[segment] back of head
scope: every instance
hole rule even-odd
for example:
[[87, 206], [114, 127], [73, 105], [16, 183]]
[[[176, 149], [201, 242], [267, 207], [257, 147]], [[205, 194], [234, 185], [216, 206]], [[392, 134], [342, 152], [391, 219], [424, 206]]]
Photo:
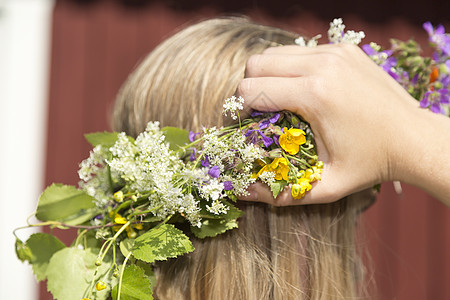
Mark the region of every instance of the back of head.
[[[277, 208], [262, 204], [239, 203], [245, 214], [240, 221], [238, 228], [214, 238], [194, 239], [195, 251], [189, 255], [157, 264], [156, 299], [340, 299], [361, 296], [362, 270], [356, 258], [354, 236], [356, 220], [360, 210], [369, 200], [353, 196], [332, 204]], [[191, 130], [197, 130], [202, 126], [220, 126], [223, 100], [233, 95], [244, 75], [246, 62], [249, 57], [271, 46], [293, 44], [296, 34], [276, 28], [254, 24], [243, 18], [222, 18], [205, 21], [184, 29], [161, 44], [136, 68], [122, 88], [117, 99], [114, 114], [114, 129], [135, 136], [144, 130], [147, 122], [158, 120], [162, 126], [176, 126]]]

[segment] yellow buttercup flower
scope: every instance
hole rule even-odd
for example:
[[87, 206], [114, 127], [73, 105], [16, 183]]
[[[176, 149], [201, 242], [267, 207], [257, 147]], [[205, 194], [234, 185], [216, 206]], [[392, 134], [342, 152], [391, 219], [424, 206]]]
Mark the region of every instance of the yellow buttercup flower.
[[305, 133], [303, 130], [292, 128], [288, 130], [285, 126], [283, 129], [284, 133], [280, 136], [279, 141], [280, 146], [287, 152], [292, 155], [298, 154], [299, 150], [299, 146], [305, 143], [306, 142]]
[[258, 172], [257, 176], [258, 176], [266, 172], [274, 172], [275, 174], [275, 179], [278, 180], [285, 180], [287, 181], [289, 177], [289, 162], [284, 158], [275, 158], [271, 163], [266, 165]]
[[[114, 217], [114, 224], [120, 224], [112, 227], [114, 231], [116, 231], [120, 230], [121, 227], [128, 222], [127, 219], [126, 219], [119, 214], [117, 212]], [[133, 226], [129, 226], [125, 229], [129, 238], [133, 238], [136, 237], [136, 232], [132, 229], [134, 228], [138, 230], [142, 230], [143, 229], [143, 225], [142, 223], [139, 223], [135, 224], [131, 225]], [[113, 213], [114, 212], [110, 212], [110, 216], [112, 217]]]
[[299, 199], [303, 197], [307, 191], [309, 191], [312, 187], [309, 180], [303, 177], [298, 180], [298, 183], [292, 185], [291, 190], [291, 194], [294, 199]]

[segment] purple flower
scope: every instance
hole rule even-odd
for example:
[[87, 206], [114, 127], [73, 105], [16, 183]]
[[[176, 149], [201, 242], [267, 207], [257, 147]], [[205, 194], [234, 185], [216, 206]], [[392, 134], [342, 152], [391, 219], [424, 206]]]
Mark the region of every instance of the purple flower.
[[264, 120], [259, 123], [259, 127], [260, 129], [264, 129], [268, 127], [271, 124], [273, 124], [277, 122], [280, 116], [280, 114], [279, 113], [275, 113], [269, 118]]
[[251, 118], [252, 117], [260, 116], [264, 114], [263, 112], [255, 111], [254, 110], [251, 114]]
[[273, 139], [264, 135], [260, 130], [257, 130], [263, 141], [265, 147], [267, 148], [273, 143]]
[[437, 48], [447, 55], [450, 55], [450, 36], [448, 36], [445, 32], [444, 26], [440, 24], [435, 28], [433, 28], [432, 24], [429, 22], [423, 23], [423, 27], [427, 32], [429, 36], [429, 41], [435, 44]]
[[448, 87], [450, 84], [450, 75], [447, 75], [438, 80], [441, 82], [441, 83], [443, 87]]
[[190, 142], [194, 142], [194, 141], [196, 137], [196, 136], [200, 134], [199, 132], [197, 133], [192, 132], [194, 131], [190, 131], [189, 134], [189, 138]]
[[420, 106], [423, 108], [427, 108], [429, 107], [432, 112], [436, 113], [445, 114], [445, 112], [442, 106], [443, 105], [449, 105], [450, 103], [449, 90], [447, 89], [438, 89], [440, 90], [431, 91], [427, 91], [424, 96], [424, 97], [420, 102]]
[[277, 146], [281, 146], [279, 144], [279, 136], [278, 135], [274, 135], [273, 138], [274, 141]]
[[194, 147], [193, 150], [193, 151], [191, 155], [190, 156], [190, 161], [194, 161], [196, 157], [197, 151]]
[[230, 181], [226, 181], [222, 184], [224, 184], [224, 190], [232, 190], [233, 188], [232, 182]]
[[213, 166], [208, 172], [209, 175], [214, 178], [218, 178], [220, 175], [220, 170], [218, 166]]
[[270, 123], [274, 124], [275, 123], [279, 120], [280, 114], [281, 113], [276, 112], [278, 113], [274, 113], [269, 119]]
[[378, 52], [369, 45], [371, 44], [366, 44], [362, 45], [362, 48], [365, 53], [370, 56], [372, 56], [378, 54]]
[[249, 138], [248, 139], [247, 143], [248, 142], [255, 144], [259, 142], [258, 135], [255, 133], [257, 132], [261, 138], [265, 147], [267, 148], [268, 147], [273, 143], [273, 139], [264, 135], [260, 130], [250, 130], [244, 135]]
[[[397, 65], [397, 59], [395, 57], [389, 56], [392, 55], [392, 51], [384, 51], [384, 53], [388, 54], [388, 58], [381, 64], [381, 68], [382, 66], [383, 70], [388, 71], [390, 70]], [[390, 52], [390, 54], [387, 53]]]
[[208, 156], [204, 156], [206, 157], [202, 160], [201, 165], [204, 167], [209, 167], [209, 161]]

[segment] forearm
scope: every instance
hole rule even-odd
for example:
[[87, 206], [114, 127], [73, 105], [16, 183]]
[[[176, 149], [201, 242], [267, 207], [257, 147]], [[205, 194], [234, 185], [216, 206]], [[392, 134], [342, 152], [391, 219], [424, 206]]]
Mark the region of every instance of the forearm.
[[450, 121], [446, 116], [435, 114], [427, 110], [417, 108], [404, 124], [403, 128], [399, 132], [397, 141], [393, 140], [397, 151], [391, 159], [390, 165], [392, 166], [392, 179], [397, 180], [419, 187], [444, 203], [450, 207]]

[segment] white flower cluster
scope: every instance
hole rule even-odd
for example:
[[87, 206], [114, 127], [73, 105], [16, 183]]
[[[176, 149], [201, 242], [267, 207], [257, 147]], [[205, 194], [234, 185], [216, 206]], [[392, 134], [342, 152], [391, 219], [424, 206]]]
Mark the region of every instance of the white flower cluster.
[[80, 188], [86, 192], [89, 195], [93, 197], [97, 200], [97, 207], [103, 207], [111, 196], [112, 196], [109, 192], [108, 170], [105, 167], [106, 164], [102, 147], [98, 145], [90, 152], [90, 156], [86, 159], [80, 163], [79, 168], [78, 175], [81, 180], [79, 183]]
[[244, 99], [240, 96], [237, 98], [234, 96], [231, 97], [226, 99], [224, 104], [223, 105], [223, 113], [226, 117], [227, 116], [227, 112], [230, 112], [230, 115], [233, 120], [235, 120], [237, 119], [236, 112], [238, 110], [243, 110], [243, 107]]
[[275, 181], [275, 176], [276, 176], [275, 172], [270, 171], [266, 171], [259, 175], [259, 177], [261, 180], [261, 181], [265, 183], [269, 186], [271, 186]]
[[[256, 160], [262, 158], [262, 149], [253, 144], [247, 144], [245, 141], [245, 136], [238, 132], [234, 132], [228, 135], [226, 139], [218, 135], [219, 131], [215, 127], [205, 130], [202, 154], [209, 159], [209, 166], [217, 166], [221, 173], [227, 170], [231, 171], [233, 175], [221, 175], [221, 182], [230, 181], [235, 195], [246, 195], [248, 186], [256, 180], [251, 177], [253, 164]], [[215, 199], [211, 195], [211, 199]], [[212, 190], [217, 191], [217, 189]]]
[[365, 34], [363, 31], [357, 32], [350, 30], [344, 32], [346, 26], [343, 23], [342, 18], [337, 18], [330, 23], [330, 27], [328, 31], [328, 36], [330, 43], [334, 44], [341, 43], [350, 43], [358, 45], [365, 36]]
[[318, 39], [319, 39], [323, 36], [319, 34], [306, 41], [304, 37], [301, 36], [294, 40], [294, 43], [300, 46], [307, 47], [316, 47], [318, 44]]

